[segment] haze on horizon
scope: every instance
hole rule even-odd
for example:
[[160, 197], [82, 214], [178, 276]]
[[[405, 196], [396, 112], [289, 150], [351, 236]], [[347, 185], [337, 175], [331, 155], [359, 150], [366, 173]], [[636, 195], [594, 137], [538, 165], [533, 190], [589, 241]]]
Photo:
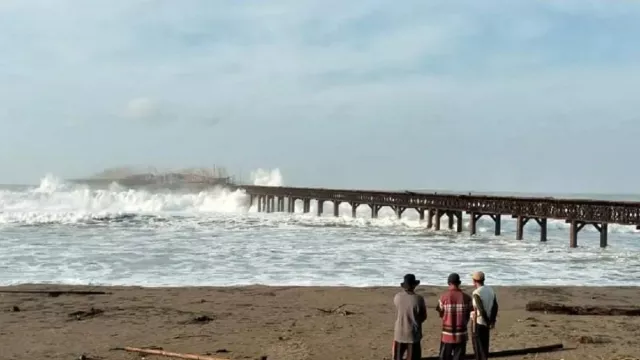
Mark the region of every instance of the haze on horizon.
[[640, 1], [575, 0], [559, 1], [403, 1], [402, 5], [380, 0], [336, 1], [276, 0], [272, 1], [164, 0], [119, 0], [87, 2], [67, 0], [1, 0], [0, 11], [0, 183], [35, 183], [48, 173], [67, 178], [90, 176], [106, 168], [133, 165], [179, 168], [218, 165], [243, 174], [259, 168], [280, 170], [287, 185], [362, 188], [448, 189], [454, 191], [496, 191], [562, 193], [640, 193], [640, 169], [637, 165], [640, 113], [637, 91], [640, 81]]

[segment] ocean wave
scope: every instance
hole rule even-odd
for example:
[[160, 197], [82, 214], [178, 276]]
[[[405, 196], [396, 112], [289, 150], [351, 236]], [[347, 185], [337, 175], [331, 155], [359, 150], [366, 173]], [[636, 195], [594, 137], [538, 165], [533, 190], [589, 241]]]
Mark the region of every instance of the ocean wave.
[[[568, 225], [562, 221], [549, 221], [548, 243], [539, 243], [539, 227], [534, 222], [525, 227], [525, 241], [515, 241], [515, 220], [503, 216], [502, 236], [493, 236], [494, 224], [490, 218], [484, 217], [478, 222], [478, 235], [470, 236], [466, 217], [463, 234], [447, 229], [447, 219], [443, 216], [440, 231], [428, 230], [416, 211], [406, 211], [399, 220], [390, 208], [383, 208], [374, 220], [368, 206], [360, 206], [354, 219], [349, 204], [340, 204], [338, 217], [333, 217], [333, 205], [326, 202], [322, 217], [317, 215], [317, 203], [312, 200], [310, 213], [302, 214], [302, 201], [297, 202], [296, 213], [258, 213], [244, 192], [215, 188], [204, 191], [176, 191], [126, 188], [115, 183], [102, 188], [64, 182], [53, 176], [45, 176], [39, 185], [29, 188], [0, 190], [0, 245], [6, 250], [0, 253], [0, 284], [35, 282], [126, 285], [236, 285], [240, 284], [333, 285], [369, 286], [394, 284], [407, 270], [421, 274], [425, 283], [441, 283], [452, 270], [464, 273], [480, 268], [491, 274], [493, 284], [526, 284], [627, 285], [640, 275], [640, 260], [634, 227], [610, 225], [610, 247], [600, 250], [596, 230], [586, 226], [580, 234], [580, 248], [568, 249]], [[254, 184], [276, 186], [283, 184], [279, 170], [254, 171]]]

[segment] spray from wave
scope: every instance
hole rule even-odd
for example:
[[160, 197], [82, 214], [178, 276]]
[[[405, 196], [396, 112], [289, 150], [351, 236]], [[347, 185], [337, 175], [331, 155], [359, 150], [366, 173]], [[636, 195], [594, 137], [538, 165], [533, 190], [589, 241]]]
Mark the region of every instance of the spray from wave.
[[270, 171], [259, 169], [251, 173], [251, 177], [254, 185], [265, 186], [284, 186], [283, 178], [278, 168]]
[[[75, 223], [95, 219], [103, 219], [123, 217], [133, 215], [191, 215], [201, 213], [229, 213], [249, 210], [249, 198], [242, 190], [232, 191], [222, 187], [214, 187], [199, 192], [136, 189], [126, 188], [114, 181], [107, 188], [96, 189], [87, 185], [68, 183], [48, 173], [40, 182], [39, 186], [22, 191], [8, 190], [0, 190], [0, 223], [22, 223], [26, 224], [49, 223]], [[282, 175], [278, 169], [270, 170], [258, 169], [252, 173], [252, 181], [254, 185], [282, 186]]]

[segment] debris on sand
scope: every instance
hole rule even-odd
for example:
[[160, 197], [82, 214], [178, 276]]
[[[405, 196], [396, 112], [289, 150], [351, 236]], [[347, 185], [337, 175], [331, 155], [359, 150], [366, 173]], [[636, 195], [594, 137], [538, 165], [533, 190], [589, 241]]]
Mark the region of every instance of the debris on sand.
[[46, 294], [52, 297], [58, 297], [61, 295], [108, 295], [112, 293], [101, 291], [71, 291], [49, 290], [0, 290], [0, 293], [15, 294]]
[[324, 313], [329, 314], [336, 314], [344, 316], [354, 315], [356, 313], [345, 309], [346, 305], [348, 304], [343, 304], [333, 309], [329, 309], [317, 308], [316, 309]]
[[205, 338], [210, 337], [210, 335], [202, 334], [197, 334], [193, 335], [177, 335], [172, 338], [175, 339], [179, 339], [196, 338]]
[[200, 315], [188, 321], [188, 323], [197, 324], [205, 324], [210, 322], [214, 320], [214, 317], [211, 317], [207, 315]]
[[69, 317], [71, 317], [78, 321], [98, 316], [104, 313], [104, 311], [100, 309], [97, 309], [92, 307], [89, 311], [79, 311], [73, 312], [69, 314]]
[[584, 336], [580, 336], [577, 340], [580, 344], [604, 344], [611, 343], [611, 339], [607, 337], [597, 335], [593, 336], [589, 336], [583, 335]]
[[78, 360], [101, 360], [104, 358], [97, 356], [90, 356], [85, 354], [81, 354], [77, 359]]
[[526, 310], [533, 312], [541, 312], [557, 314], [572, 315], [593, 315], [616, 316], [640, 316], [640, 308], [634, 307], [595, 306], [573, 306], [555, 303], [551, 303], [540, 301], [533, 301], [526, 304]]
[[201, 355], [184, 353], [179, 353], [161, 350], [146, 348], [124, 347], [117, 347], [110, 350], [120, 350], [129, 352], [133, 352], [141, 354], [156, 355], [175, 358], [197, 360], [229, 360], [205, 355]]

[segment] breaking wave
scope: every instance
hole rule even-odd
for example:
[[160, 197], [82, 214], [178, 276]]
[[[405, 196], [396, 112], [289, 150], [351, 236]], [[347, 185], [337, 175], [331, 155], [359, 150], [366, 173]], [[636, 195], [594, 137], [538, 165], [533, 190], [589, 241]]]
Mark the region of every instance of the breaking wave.
[[[50, 174], [41, 179], [39, 186], [18, 191], [14, 190], [0, 190], [0, 223], [22, 223], [27, 224], [70, 223], [100, 221], [118, 221], [139, 216], [180, 215], [195, 215], [205, 213], [228, 213], [249, 211], [248, 196], [241, 190], [233, 191], [220, 187], [215, 187], [199, 192], [134, 189], [126, 188], [114, 182], [106, 188], [102, 189], [80, 184], [68, 183]], [[255, 185], [282, 186], [282, 177], [278, 169], [269, 171], [260, 169], [251, 174]]]

